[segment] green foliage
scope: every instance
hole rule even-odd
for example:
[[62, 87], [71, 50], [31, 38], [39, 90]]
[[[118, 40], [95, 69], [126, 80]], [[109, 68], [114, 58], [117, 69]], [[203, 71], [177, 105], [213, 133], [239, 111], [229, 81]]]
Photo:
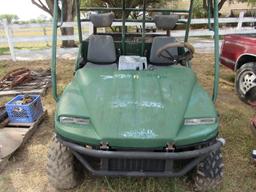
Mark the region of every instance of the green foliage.
[[252, 6], [255, 6], [256, 4], [256, 0], [247, 0], [248, 4]]
[[32, 19], [28, 22], [31, 23], [47, 23], [49, 21], [47, 17], [43, 15], [40, 16], [35, 19]]
[[[103, 7], [101, 6], [117, 7], [121, 7], [122, 3], [122, 1], [118, 0], [82, 0], [82, 5], [85, 6], [96, 6]], [[126, 7], [130, 7], [131, 8], [139, 6], [142, 6], [143, 2], [144, 1], [138, 0], [127, 0], [126, 3]], [[166, 2], [163, 0], [149, 0], [147, 1], [148, 5], [156, 4]]]
[[0, 20], [5, 20], [6, 19], [8, 23], [13, 23], [11, 22], [15, 21], [19, 19], [17, 15], [13, 14], [4, 14], [0, 15]]
[[193, 13], [192, 11], [193, 18], [203, 18], [207, 17], [207, 11], [203, 6], [203, 1], [201, 0], [194, 0]]
[[[9, 54], [9, 50], [8, 47], [0, 47], [0, 55]], [[0, 70], [0, 75], [1, 73], [1, 68]]]
[[[81, 6], [84, 7], [122, 7], [122, 1], [118, 0], [82, 0], [81, 2]], [[138, 7], [142, 7], [143, 5], [143, 1], [139, 0], [126, 0], [126, 7], [133, 8]], [[147, 6], [162, 7], [161, 6], [167, 2], [164, 0], [148, 0], [147, 2]], [[117, 18], [119, 18], [121, 17], [121, 13], [120, 11], [116, 11], [114, 12]], [[126, 16], [128, 17], [130, 14], [128, 11]]]

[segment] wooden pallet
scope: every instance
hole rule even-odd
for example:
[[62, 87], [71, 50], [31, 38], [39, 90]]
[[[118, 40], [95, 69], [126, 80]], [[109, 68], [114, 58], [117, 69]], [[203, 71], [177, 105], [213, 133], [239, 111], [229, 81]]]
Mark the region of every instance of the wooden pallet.
[[24, 83], [21, 85], [17, 86], [13, 88], [5, 88], [1, 90], [0, 91], [0, 96], [7, 96], [25, 94], [38, 94], [42, 96], [45, 96], [46, 93], [48, 88], [51, 86], [51, 76], [45, 76], [43, 77], [38, 77], [30, 82], [26, 83]]
[[45, 110], [44, 113], [40, 116], [36, 122], [32, 123], [8, 123], [8, 125], [3, 128], [0, 128], [0, 172], [2, 171], [8, 162], [9, 159], [14, 153], [17, 150], [23, 145], [27, 142], [27, 141], [35, 132], [39, 126], [39, 125], [45, 117], [47, 112]]

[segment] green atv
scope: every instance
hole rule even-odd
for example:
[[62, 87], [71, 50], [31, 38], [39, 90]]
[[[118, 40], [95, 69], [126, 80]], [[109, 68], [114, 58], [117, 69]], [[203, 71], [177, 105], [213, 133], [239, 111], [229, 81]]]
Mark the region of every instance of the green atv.
[[[212, 100], [197, 80], [196, 74], [192, 71], [190, 62], [193, 57], [194, 49], [188, 40], [193, 4], [193, 0], [191, 2], [189, 10], [149, 9], [145, 0], [142, 3], [142, 8], [128, 8], [122, 0], [122, 8], [81, 8], [79, 0], [76, 0], [77, 16], [80, 47], [75, 67], [74, 78], [59, 97], [57, 93], [56, 68], [56, 51], [58, 19], [58, 0], [55, 0], [54, 12], [52, 71], [53, 94], [57, 104], [55, 116], [55, 135], [49, 151], [48, 164], [48, 173], [50, 184], [59, 189], [68, 189], [77, 186], [81, 180], [83, 167], [94, 175], [101, 176], [172, 177], [182, 176], [191, 171], [196, 190], [208, 190], [216, 187], [221, 183], [223, 175], [223, 164], [220, 149], [224, 143], [224, 139], [218, 139], [219, 125], [219, 118], [214, 105], [217, 95], [219, 66], [218, 1], [215, 0], [214, 28], [215, 46], [215, 77], [213, 95]], [[184, 42], [179, 42], [170, 34], [177, 24], [186, 27]], [[93, 34], [83, 40], [81, 23], [89, 21], [93, 23]], [[113, 22], [121, 22], [120, 32], [100, 32], [98, 28], [111, 27]], [[141, 33], [129, 32], [132, 28], [128, 28], [126, 23], [142, 22], [143, 29]], [[145, 33], [145, 22], [155, 22], [159, 33]], [[131, 11], [143, 12], [143, 20], [135, 20], [128, 18], [126, 13]], [[81, 19], [80, 11], [97, 11], [97, 14], [92, 14], [89, 19]], [[154, 21], [146, 21], [146, 12], [165, 13], [154, 16]], [[122, 11], [122, 19], [117, 19], [111, 11]], [[181, 14], [185, 14], [187, 19], [180, 19]], [[209, 28], [210, 26], [210, 15], [209, 13]]]

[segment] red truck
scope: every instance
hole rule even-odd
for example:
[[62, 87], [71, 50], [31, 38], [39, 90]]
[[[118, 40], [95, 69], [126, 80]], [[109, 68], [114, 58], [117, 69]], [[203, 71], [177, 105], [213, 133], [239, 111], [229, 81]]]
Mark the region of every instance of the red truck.
[[222, 46], [221, 55], [221, 63], [227, 67], [235, 71], [236, 72], [235, 85], [236, 91], [241, 100], [248, 103], [256, 102], [256, 36], [232, 35], [226, 35], [224, 39]]

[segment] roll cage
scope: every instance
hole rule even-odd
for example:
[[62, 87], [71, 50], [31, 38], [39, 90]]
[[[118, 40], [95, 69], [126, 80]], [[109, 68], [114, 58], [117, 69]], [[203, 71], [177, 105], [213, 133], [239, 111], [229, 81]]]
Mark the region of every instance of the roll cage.
[[[127, 54], [127, 43], [128, 45], [127, 37], [131, 35], [140, 36], [140, 51], [140, 55], [145, 57], [145, 50], [148, 44], [145, 42], [147, 35], [154, 36], [154, 34], [146, 34], [146, 23], [151, 23], [154, 21], [146, 19], [146, 12], [156, 12], [164, 14], [177, 13], [184, 13], [188, 15], [186, 19], [179, 20], [178, 23], [179, 24], [185, 25], [185, 31], [184, 42], [188, 41], [194, 0], [190, 0], [189, 9], [180, 10], [176, 9], [163, 9], [147, 8], [147, 4], [146, 0], [141, 0], [143, 5], [142, 8], [132, 8], [126, 7], [126, 0], [122, 0], [122, 7], [108, 7], [110, 8], [102, 7], [80, 7], [80, 0], [76, 0], [76, 7], [77, 19], [79, 42], [80, 42], [79, 53], [81, 53], [82, 48], [83, 50], [84, 43], [81, 24], [83, 22], [89, 22], [89, 19], [82, 19], [80, 12], [83, 11], [97, 11], [102, 12], [119, 11], [123, 14], [121, 19], [114, 19], [114, 22], [121, 22], [121, 33], [111, 33], [111, 35], [116, 36], [120, 35], [121, 37], [120, 48], [122, 56]], [[210, 5], [208, 12], [208, 28], [214, 32], [214, 54], [215, 58], [214, 71], [214, 81], [212, 97], [213, 102], [215, 102], [218, 94], [219, 72], [219, 34], [218, 11], [218, 0], [214, 0], [213, 9], [214, 7], [213, 24], [213, 28], [211, 24], [211, 20]], [[57, 59], [56, 61], [57, 45], [57, 30], [63, 23], [63, 11], [61, 11], [61, 21], [59, 21], [59, 14], [58, 7], [59, 1], [63, 4], [63, 0], [59, 0], [54, 0], [53, 30], [52, 39], [52, 59], [51, 63], [52, 83], [53, 95], [55, 100], [58, 101], [59, 96], [58, 96], [56, 72], [56, 67]], [[141, 22], [142, 24], [142, 28], [141, 33], [132, 34], [127, 32], [126, 27], [126, 23]], [[142, 12], [142, 19], [135, 20], [126, 17], [126, 11], [131, 11]], [[76, 71], [78, 68], [80, 55], [79, 54], [76, 63]], [[97, 29], [94, 27], [94, 33], [97, 33]], [[208, 4], [211, 5], [210, 0], [208, 0]], [[170, 35], [169, 31], [167, 31], [167, 35]]]

